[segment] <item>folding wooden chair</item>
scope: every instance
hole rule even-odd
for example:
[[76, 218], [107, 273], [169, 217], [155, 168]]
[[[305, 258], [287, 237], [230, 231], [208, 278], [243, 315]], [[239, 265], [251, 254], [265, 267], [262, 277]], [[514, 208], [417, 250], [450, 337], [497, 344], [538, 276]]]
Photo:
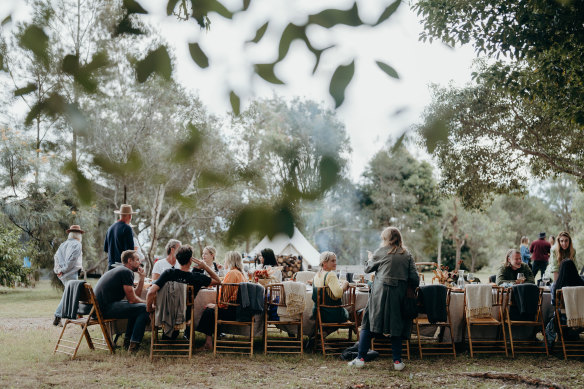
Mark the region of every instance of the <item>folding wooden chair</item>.
[[[55, 347], [54, 354], [58, 352], [71, 355], [71, 360], [75, 358], [84, 336], [90, 349], [99, 349], [109, 351], [111, 355], [115, 352], [113, 344], [108, 330], [106, 324], [114, 321], [116, 319], [104, 319], [90, 283], [84, 283], [78, 287], [81, 288], [78, 301], [80, 302], [77, 319], [66, 319]], [[80, 326], [81, 332], [78, 338], [66, 339], [64, 336], [66, 330], [71, 323]], [[99, 325], [102, 335], [102, 339], [92, 339], [88, 328], [95, 325]], [[67, 288], [73, 287], [72, 280], [67, 286]]]
[[[513, 288], [509, 288], [507, 292], [507, 302], [505, 306], [505, 312], [504, 319], [508, 329], [510, 346], [511, 346], [512, 357], [515, 357], [515, 353], [544, 353], [549, 356], [549, 353], [542, 312], [543, 288], [539, 288], [537, 307], [537, 312], [533, 319], [534, 320], [519, 320], [511, 318], [514, 309], [517, 305], [513, 300]], [[544, 338], [543, 341], [543, 349], [541, 343], [541, 342], [536, 339], [518, 340], [513, 338], [512, 328], [517, 327], [540, 328]]]
[[[493, 317], [493, 313], [488, 317], [472, 318], [467, 314], [467, 310], [469, 295], [472, 291], [476, 292], [475, 288], [467, 286], [464, 293], [464, 318], [466, 325], [471, 355], [473, 358], [475, 353], [500, 353], [504, 352], [507, 357], [508, 355], [506, 337], [503, 318], [504, 290], [502, 287], [492, 286], [492, 310], [498, 308], [498, 312]], [[497, 327], [497, 337], [493, 340], [473, 340], [471, 330], [473, 326], [483, 327], [488, 326]], [[503, 339], [499, 339], [501, 333]], [[503, 345], [503, 350], [499, 347]]]
[[[303, 354], [303, 314], [301, 313], [297, 318], [284, 320], [281, 316], [279, 320], [270, 320], [269, 314], [280, 307], [287, 307], [286, 298], [283, 284], [268, 284], [265, 289], [264, 308], [264, 354], [272, 353]], [[277, 326], [287, 326], [296, 327], [296, 337], [288, 337], [276, 336], [276, 332], [281, 335], [282, 331]]]
[[[450, 315], [450, 310], [451, 290], [442, 285], [433, 285], [432, 288], [439, 287], [446, 289], [446, 299], [445, 303], [446, 315], [446, 321], [442, 322], [430, 323], [426, 315], [419, 316], [412, 321], [416, 327], [417, 340], [420, 359], [423, 359], [424, 351], [425, 350], [426, 355], [451, 355], [456, 359], [456, 352], [453, 338], [452, 323]], [[420, 327], [437, 327], [439, 330], [439, 339], [436, 341], [428, 339], [422, 342], [422, 336], [420, 331]], [[440, 339], [444, 334], [446, 328], [449, 330], [450, 342], [444, 342]], [[416, 291], [417, 296], [420, 297], [420, 287]]]
[[[192, 323], [194, 322], [194, 286], [174, 283], [186, 288], [186, 296], [185, 306], [189, 316], [185, 318], [186, 324], [189, 324], [189, 334], [188, 339], [178, 338], [173, 340], [169, 339], [168, 340], [161, 338], [164, 331], [163, 326], [156, 326], [155, 312], [150, 312], [151, 328], [151, 336], [150, 359], [152, 361], [154, 357], [185, 357], [192, 358], [194, 331]], [[168, 288], [172, 282], [168, 282], [163, 288]], [[185, 293], [185, 291], [182, 287], [177, 293]]]
[[[226, 283], [217, 286], [217, 293], [215, 311], [214, 338], [214, 342], [213, 353], [215, 357], [217, 353], [238, 354], [246, 354], [253, 355], [254, 327], [254, 317], [252, 316], [250, 321], [240, 321], [219, 319], [219, 309], [236, 309], [240, 304], [236, 302], [236, 298], [240, 284]], [[249, 335], [229, 335], [220, 340], [218, 328], [223, 325], [227, 325], [236, 327], [240, 330], [244, 330], [249, 327]]]
[[[562, 289], [556, 291], [555, 308], [555, 317], [558, 334], [561, 341], [564, 358], [566, 360], [570, 357], [580, 357], [584, 356], [584, 342], [578, 333], [578, 339], [571, 340], [567, 338], [570, 327], [566, 324], [562, 324], [561, 315], [565, 315], [565, 303]], [[584, 301], [579, 301], [576, 303], [580, 306], [584, 305]]]
[[[359, 337], [355, 305], [356, 297], [356, 290], [355, 286], [349, 286], [347, 290], [343, 293], [341, 300], [341, 305], [331, 305], [326, 303], [331, 299], [327, 297], [331, 290], [327, 287], [321, 287], [317, 289], [316, 314], [316, 321], [315, 325], [316, 331], [316, 348], [320, 344], [323, 355], [326, 356], [328, 352], [334, 354], [341, 354], [344, 349], [354, 344], [352, 333], [356, 333], [357, 342]], [[321, 309], [339, 309], [344, 308], [349, 312], [349, 320], [341, 323], [327, 323], [322, 321]], [[348, 333], [347, 338], [336, 336], [328, 337], [332, 334], [342, 329], [347, 329]]]

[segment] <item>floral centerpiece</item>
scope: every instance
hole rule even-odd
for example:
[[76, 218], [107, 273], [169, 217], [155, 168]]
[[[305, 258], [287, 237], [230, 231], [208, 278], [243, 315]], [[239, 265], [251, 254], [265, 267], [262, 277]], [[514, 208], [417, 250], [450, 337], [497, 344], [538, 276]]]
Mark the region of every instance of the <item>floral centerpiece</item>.
[[441, 284], [449, 284], [453, 282], [456, 282], [458, 278], [458, 272], [455, 270], [450, 272], [448, 266], [441, 266], [440, 269], [432, 270], [435, 275], [432, 280], [432, 281], [436, 280]]
[[274, 271], [271, 267], [267, 269], [257, 270], [254, 271], [253, 276], [253, 281], [257, 283], [259, 283], [265, 286], [266, 285], [275, 281], [273, 277]]

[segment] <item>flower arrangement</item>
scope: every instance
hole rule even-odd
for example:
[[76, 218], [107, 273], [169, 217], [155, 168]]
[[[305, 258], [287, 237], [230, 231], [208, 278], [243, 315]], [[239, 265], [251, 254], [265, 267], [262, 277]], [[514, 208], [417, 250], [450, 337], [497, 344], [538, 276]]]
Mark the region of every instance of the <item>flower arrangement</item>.
[[458, 272], [455, 270], [450, 272], [448, 266], [441, 266], [441, 268], [439, 269], [433, 270], [433, 271], [435, 275], [432, 280], [433, 282], [435, 278], [441, 284], [445, 284], [453, 282], [456, 282], [458, 278]]
[[264, 269], [262, 270], [255, 270], [253, 274], [253, 280], [257, 283], [259, 279], [267, 279], [271, 278], [273, 272], [270, 272], [271, 269]]

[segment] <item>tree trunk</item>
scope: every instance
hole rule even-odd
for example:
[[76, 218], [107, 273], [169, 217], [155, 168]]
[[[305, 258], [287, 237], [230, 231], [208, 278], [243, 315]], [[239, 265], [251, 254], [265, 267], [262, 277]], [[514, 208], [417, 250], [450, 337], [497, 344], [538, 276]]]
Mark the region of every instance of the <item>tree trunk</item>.
[[459, 236], [459, 229], [457, 211], [456, 197], [453, 202], [454, 208], [454, 216], [451, 221], [453, 228], [453, 240], [455, 244], [456, 253], [455, 260], [455, 271], [458, 271], [460, 269], [461, 255], [461, 249], [465, 242], [464, 239]]

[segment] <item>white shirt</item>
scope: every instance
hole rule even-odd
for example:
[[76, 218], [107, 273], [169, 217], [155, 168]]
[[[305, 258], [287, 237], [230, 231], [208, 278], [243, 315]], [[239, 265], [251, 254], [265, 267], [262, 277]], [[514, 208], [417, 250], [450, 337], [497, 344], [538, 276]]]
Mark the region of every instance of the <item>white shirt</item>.
[[154, 265], [152, 271], [153, 275], [155, 273], [161, 275], [165, 270], [173, 268], [180, 268], [180, 266], [177, 261], [174, 266], [169, 263], [166, 258], [158, 260]]

